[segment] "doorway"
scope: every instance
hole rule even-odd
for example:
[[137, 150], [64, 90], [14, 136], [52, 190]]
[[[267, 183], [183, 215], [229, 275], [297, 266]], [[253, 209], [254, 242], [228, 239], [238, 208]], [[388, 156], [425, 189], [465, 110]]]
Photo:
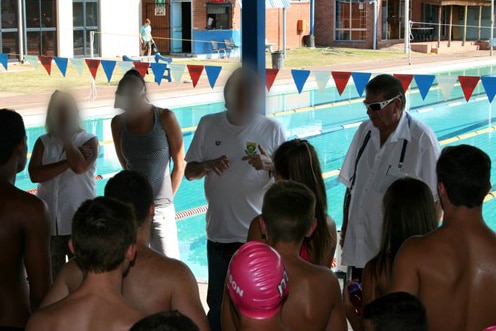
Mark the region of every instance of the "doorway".
[[191, 45], [192, 25], [191, 10], [192, 9], [191, 2], [171, 2], [171, 53], [191, 53], [192, 48]]
[[404, 38], [404, 10], [405, 0], [383, 0], [382, 3], [382, 40], [398, 40]]

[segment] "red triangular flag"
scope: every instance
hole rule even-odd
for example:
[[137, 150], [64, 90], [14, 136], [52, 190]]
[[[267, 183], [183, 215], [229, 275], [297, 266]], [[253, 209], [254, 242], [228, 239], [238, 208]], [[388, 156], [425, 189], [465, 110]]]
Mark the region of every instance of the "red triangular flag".
[[95, 79], [96, 79], [97, 72], [100, 64], [100, 60], [96, 59], [85, 59], [85, 61], [91, 74], [94, 80]]
[[49, 56], [44, 56], [40, 55], [39, 57], [38, 55], [39, 60], [49, 75], [51, 75], [51, 69], [53, 57]]
[[400, 80], [402, 84], [405, 93], [406, 93], [414, 77], [414, 75], [412, 74], [394, 74], [393, 76]]
[[269, 93], [274, 83], [279, 71], [279, 69], [266, 69], [266, 85]]
[[204, 66], [202, 65], [187, 65], [188, 71], [190, 76], [192, 80], [193, 86], [196, 87], [204, 69]]
[[351, 72], [343, 72], [333, 71], [332, 74], [337, 89], [340, 96], [341, 96], [344, 91], [351, 76]]
[[459, 76], [458, 78], [466, 100], [468, 102], [470, 99], [474, 90], [476, 87], [480, 79], [480, 77], [476, 76]]
[[147, 62], [134, 62], [134, 66], [136, 70], [137, 71], [141, 74], [142, 78], [144, 78], [148, 72], [148, 71], [150, 64]]

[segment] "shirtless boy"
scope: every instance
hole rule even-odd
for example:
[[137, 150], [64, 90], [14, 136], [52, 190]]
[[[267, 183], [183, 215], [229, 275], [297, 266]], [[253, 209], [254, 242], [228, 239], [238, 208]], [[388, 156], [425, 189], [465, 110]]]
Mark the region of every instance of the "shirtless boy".
[[496, 296], [496, 234], [485, 224], [482, 214], [483, 201], [490, 189], [491, 161], [485, 153], [474, 147], [466, 145], [446, 148], [442, 153], [437, 164], [438, 189], [445, 215], [443, 225], [438, 229], [425, 236], [408, 240], [397, 255], [393, 268], [392, 282], [390, 286], [390, 292], [404, 291], [418, 296], [426, 307], [430, 331], [468, 331], [481, 330], [496, 323], [496, 307], [494, 303]]
[[222, 305], [222, 331], [283, 331], [288, 330], [282, 326], [281, 309], [288, 292], [288, 282], [287, 273], [281, 256], [272, 248], [263, 242], [247, 242], [233, 256], [229, 265], [228, 274], [226, 278], [226, 288]]
[[[26, 134], [24, 124], [21, 116], [13, 111], [2, 109], [0, 113], [0, 257], [0, 330], [23, 330], [32, 311], [37, 308], [51, 285], [49, 244], [50, 240], [50, 226], [45, 205], [37, 197], [20, 190], [15, 187], [16, 174], [25, 168], [27, 155]], [[27, 273], [27, 282], [24, 268]]]
[[290, 282], [290, 294], [283, 307], [282, 316], [284, 326], [289, 330], [322, 331], [326, 330], [339, 331], [348, 330], [338, 281], [330, 269], [313, 265], [302, 260], [299, 254], [302, 243], [306, 235], [313, 233], [316, 225], [315, 212], [315, 196], [305, 185], [290, 181], [283, 181], [275, 184], [268, 190], [264, 198], [262, 210], [262, 227], [266, 227], [267, 238], [269, 242], [281, 255], [286, 266]]
[[[179, 261], [165, 257], [149, 248], [150, 230], [154, 214], [153, 199], [153, 192], [151, 186], [146, 178], [136, 172], [125, 170], [110, 179], [105, 188], [105, 196], [130, 204], [134, 207], [137, 219], [137, 257], [135, 263], [124, 279], [123, 293], [125, 298], [136, 307], [148, 315], [154, 314], [162, 311], [177, 310], [191, 319], [198, 325], [201, 331], [208, 331], [208, 323], [199, 296], [198, 286], [194, 277], [188, 267]], [[71, 261], [64, 266], [48, 295], [43, 302], [43, 306], [53, 303], [65, 297], [76, 290], [82, 281], [83, 275], [75, 262]]]
[[64, 299], [54, 304], [40, 309], [29, 319], [26, 331], [93, 331], [97, 330], [118, 331], [127, 331], [139, 320], [143, 318], [145, 314], [132, 307], [121, 294], [123, 277], [134, 259], [136, 254], [136, 228], [134, 212], [131, 207], [112, 199], [100, 197], [83, 203], [74, 216], [72, 224], [73, 233], [69, 245], [80, 268], [85, 271], [83, 282], [76, 290]]

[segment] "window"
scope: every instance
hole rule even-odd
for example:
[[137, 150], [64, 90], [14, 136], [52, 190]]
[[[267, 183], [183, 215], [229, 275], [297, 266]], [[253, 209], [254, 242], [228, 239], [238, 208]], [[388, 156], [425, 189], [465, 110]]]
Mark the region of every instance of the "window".
[[232, 4], [228, 3], [216, 4], [211, 3], [207, 3], [207, 23], [206, 25], [207, 29], [232, 29]]
[[9, 54], [9, 58], [15, 58], [19, 48], [18, 41], [18, 14], [17, 0], [4, 0], [0, 2], [1, 6], [0, 15], [0, 45], [1, 47], [0, 52], [2, 53]]
[[[98, 0], [73, 0], [73, 22], [74, 52], [74, 56], [90, 56], [91, 45], [90, 47], [91, 39], [91, 31], [97, 31], [99, 27], [99, 5]], [[93, 43], [94, 55], [98, 55], [100, 51], [99, 34], [95, 33], [95, 39]]]
[[42, 54], [40, 55], [56, 56], [57, 50], [57, 33], [56, 0], [25, 0], [26, 24], [26, 31], [27, 53], [35, 55]]
[[366, 3], [362, 0], [336, 0], [336, 32], [335, 39], [339, 41], [362, 41], [366, 40]]

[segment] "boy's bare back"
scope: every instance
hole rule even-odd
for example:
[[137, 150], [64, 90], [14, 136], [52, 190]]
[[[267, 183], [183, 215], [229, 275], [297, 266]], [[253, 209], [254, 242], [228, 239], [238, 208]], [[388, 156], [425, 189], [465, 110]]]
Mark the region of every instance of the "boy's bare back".
[[494, 303], [496, 296], [496, 235], [484, 224], [480, 220], [460, 219], [458, 223], [443, 227], [422, 238], [411, 239], [400, 252], [396, 260], [393, 273], [393, 278], [390, 292], [406, 291], [418, 296], [426, 307], [431, 331], [449, 330], [454, 331], [465, 331], [482, 330], [491, 325], [496, 325], [496, 309]]
[[[49, 244], [50, 234], [49, 223], [44, 204], [38, 198], [20, 190], [8, 183], [0, 183], [0, 309], [0, 326], [24, 327], [33, 309], [37, 308], [49, 288], [51, 283], [49, 253]], [[24, 268], [26, 269], [29, 285], [26, 279]]]
[[139, 320], [146, 315], [133, 308], [127, 303], [123, 297], [112, 295], [104, 291], [100, 295], [90, 294], [85, 291], [77, 290], [68, 297], [50, 306], [43, 308], [34, 315], [30, 320], [26, 329], [28, 331], [91, 331], [96, 330], [119, 331], [127, 331]]
[[298, 257], [284, 259], [290, 282], [290, 292], [282, 310], [282, 318], [284, 326], [290, 331], [296, 330], [315, 331], [343, 331], [347, 330], [347, 323], [346, 323], [339, 284], [337, 279], [329, 269], [309, 264]]

